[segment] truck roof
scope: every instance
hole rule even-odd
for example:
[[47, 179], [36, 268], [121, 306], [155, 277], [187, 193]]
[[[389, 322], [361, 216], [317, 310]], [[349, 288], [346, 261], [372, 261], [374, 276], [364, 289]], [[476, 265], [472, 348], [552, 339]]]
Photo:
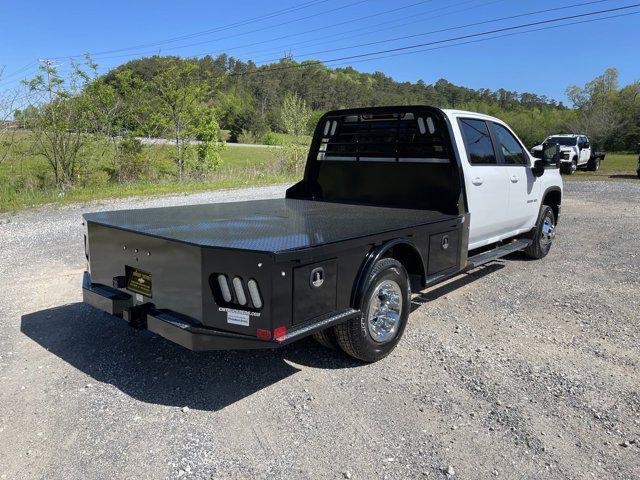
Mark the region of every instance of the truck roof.
[[453, 109], [441, 109], [447, 116], [464, 116], [492, 121], [500, 123], [505, 123], [501, 119], [488, 115], [476, 112], [463, 110]]
[[253, 201], [90, 213], [83, 216], [87, 222], [113, 228], [204, 247], [229, 248], [270, 253], [276, 253], [306, 248], [403, 229], [456, 218], [433, 210], [420, 210], [290, 199], [273, 199]]

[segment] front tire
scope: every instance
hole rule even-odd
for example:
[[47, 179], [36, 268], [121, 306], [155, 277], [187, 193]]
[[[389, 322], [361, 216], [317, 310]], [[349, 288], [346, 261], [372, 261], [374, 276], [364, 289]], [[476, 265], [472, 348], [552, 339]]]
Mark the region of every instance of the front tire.
[[525, 254], [532, 259], [542, 259], [548, 254], [555, 236], [555, 230], [556, 220], [553, 210], [547, 205], [542, 206], [533, 234], [532, 244], [524, 250]]
[[574, 159], [571, 163], [567, 163], [565, 162], [561, 163], [561, 172], [562, 174], [571, 175], [577, 170], [577, 161]]
[[334, 327], [338, 343], [344, 352], [357, 359], [367, 362], [375, 362], [387, 356], [395, 348], [403, 333], [407, 323], [411, 304], [410, 286], [407, 272], [401, 263], [394, 259], [386, 258], [377, 262], [367, 280], [367, 288], [362, 304], [361, 313], [359, 317]]

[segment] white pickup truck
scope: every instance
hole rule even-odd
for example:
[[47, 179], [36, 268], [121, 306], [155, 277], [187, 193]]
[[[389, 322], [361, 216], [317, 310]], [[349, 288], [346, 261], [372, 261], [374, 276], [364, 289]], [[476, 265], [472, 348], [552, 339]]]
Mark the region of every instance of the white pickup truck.
[[[605, 152], [596, 152], [591, 141], [587, 135], [577, 134], [560, 134], [548, 136], [543, 143], [555, 143], [559, 145], [562, 154], [561, 159], [561, 172], [570, 175], [579, 169], [584, 169], [592, 171], [599, 171], [600, 163], [605, 157]], [[533, 147], [531, 152], [533, 156], [540, 156], [543, 146], [538, 145]]]
[[558, 168], [560, 151], [557, 144], [545, 144], [540, 160], [532, 157], [512, 130], [502, 120], [477, 113], [420, 106], [400, 106], [339, 110], [325, 114], [316, 128], [303, 177], [280, 199], [85, 214], [85, 253], [89, 267], [83, 279], [83, 301], [193, 350], [276, 348], [312, 334], [321, 344], [337, 348], [362, 361], [377, 361], [391, 352], [401, 338], [411, 310], [411, 294], [518, 250], [537, 260], [547, 256], [553, 242], [562, 199], [562, 182]]

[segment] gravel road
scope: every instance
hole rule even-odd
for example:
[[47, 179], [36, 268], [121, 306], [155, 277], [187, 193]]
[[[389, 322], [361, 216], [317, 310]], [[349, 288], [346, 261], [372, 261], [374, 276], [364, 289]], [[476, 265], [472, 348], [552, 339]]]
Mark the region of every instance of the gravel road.
[[277, 351], [192, 353], [147, 332], [134, 331], [121, 322], [81, 304], [80, 282], [84, 265], [80, 217], [84, 211], [277, 197], [283, 195], [284, 186], [141, 200], [133, 199], [30, 210], [0, 219], [0, 478], [94, 479], [113, 478], [312, 478], [331, 479], [412, 478], [509, 479], [640, 478], [640, 183], [570, 182], [567, 190], [556, 243], [547, 259], [535, 262], [514, 255], [427, 291], [413, 299], [415, 309], [401, 344], [390, 357], [374, 365], [363, 365], [306, 340]]

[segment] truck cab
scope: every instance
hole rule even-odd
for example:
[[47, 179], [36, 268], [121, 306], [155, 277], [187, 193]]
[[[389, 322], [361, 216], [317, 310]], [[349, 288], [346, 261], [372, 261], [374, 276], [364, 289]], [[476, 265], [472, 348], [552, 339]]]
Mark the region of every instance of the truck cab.
[[462, 151], [462, 164], [465, 182], [465, 186], [471, 217], [469, 248], [471, 250], [514, 237], [531, 229], [536, 222], [543, 199], [551, 192], [561, 195], [563, 185], [557, 168], [547, 168], [542, 176], [536, 177], [533, 169], [536, 159], [527, 150], [515, 133], [502, 120], [477, 113], [453, 110], [443, 110], [451, 122], [456, 143]]
[[361, 361], [377, 361], [389, 354], [400, 341], [411, 311], [411, 294], [516, 251], [538, 260], [549, 254], [556, 232], [562, 198], [562, 181], [558, 170], [560, 151], [557, 144], [545, 144], [539, 158], [532, 157], [510, 127], [497, 118], [476, 113], [423, 106], [398, 106], [337, 110], [324, 115], [317, 126], [311, 144], [303, 178], [287, 190], [285, 198], [239, 202], [91, 213], [85, 214], [85, 255], [89, 264], [83, 280], [84, 302], [193, 350], [276, 348], [312, 334], [323, 345], [339, 349]]

